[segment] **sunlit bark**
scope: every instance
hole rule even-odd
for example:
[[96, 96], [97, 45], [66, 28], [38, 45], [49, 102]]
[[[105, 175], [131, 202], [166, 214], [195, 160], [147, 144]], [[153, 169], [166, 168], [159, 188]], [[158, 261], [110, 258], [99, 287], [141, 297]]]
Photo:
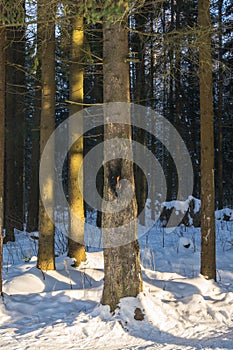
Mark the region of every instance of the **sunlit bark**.
[[[75, 265], [77, 266], [82, 262], [86, 260], [86, 256], [84, 242], [84, 202], [81, 189], [84, 185], [78, 182], [80, 179], [83, 183], [83, 169], [81, 175], [80, 171], [83, 159], [83, 135], [76, 140], [77, 136], [70, 129], [70, 135], [72, 135], [72, 140], [75, 141], [69, 152], [69, 194], [70, 216], [70, 226], [68, 248], [68, 256], [75, 259]], [[75, 104], [71, 104], [70, 109], [70, 116], [78, 112], [82, 109], [83, 97], [84, 70], [83, 59], [84, 32], [83, 25], [83, 18], [79, 17], [73, 21], [72, 38], [70, 76], [70, 100], [74, 102], [80, 103], [80, 105]], [[75, 216], [79, 219], [78, 224], [75, 223]], [[82, 176], [78, 178], [78, 174]]]

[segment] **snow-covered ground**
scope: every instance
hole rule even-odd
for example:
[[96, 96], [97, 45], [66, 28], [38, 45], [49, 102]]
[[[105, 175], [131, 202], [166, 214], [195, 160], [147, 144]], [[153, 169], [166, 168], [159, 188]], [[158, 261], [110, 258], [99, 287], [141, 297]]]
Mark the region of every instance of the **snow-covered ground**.
[[[217, 272], [218, 282], [206, 281], [200, 274], [200, 230], [192, 227], [187, 228], [183, 226], [168, 234], [165, 229], [157, 224], [140, 239], [142, 268], [143, 272], [144, 290], [137, 298], [123, 298], [114, 315], [110, 314], [107, 306], [100, 304], [103, 284], [103, 256], [101, 251], [92, 249], [87, 253], [88, 261], [78, 269], [71, 267], [72, 262], [65, 254], [65, 237], [57, 235], [56, 250], [59, 255], [56, 259], [56, 271], [43, 273], [36, 268], [37, 239], [26, 233], [16, 232], [16, 243], [9, 243], [4, 246], [4, 266], [3, 271], [4, 287], [4, 300], [0, 302], [0, 349], [53, 349], [57, 350], [78, 349], [101, 349], [118, 350], [141, 349], [233, 349], [233, 221], [217, 220]], [[134, 319], [135, 308], [140, 308], [144, 315], [144, 320], [140, 321]]]

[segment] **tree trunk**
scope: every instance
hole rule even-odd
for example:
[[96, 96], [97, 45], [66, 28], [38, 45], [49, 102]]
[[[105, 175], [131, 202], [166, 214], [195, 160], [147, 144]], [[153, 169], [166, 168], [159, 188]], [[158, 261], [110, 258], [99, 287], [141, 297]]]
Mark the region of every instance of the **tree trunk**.
[[[32, 138], [32, 149], [30, 169], [30, 186], [28, 202], [27, 219], [27, 224], [26, 228], [27, 232], [31, 232], [38, 231], [39, 206], [39, 200], [40, 196], [39, 191], [39, 174], [40, 152], [40, 116], [41, 90], [41, 86], [35, 86], [35, 90], [34, 111], [33, 115]], [[39, 65], [38, 70], [42, 69]], [[39, 78], [39, 74], [37, 74], [37, 78]]]
[[[168, 105], [169, 111], [169, 120], [173, 125], [175, 117], [174, 98], [174, 47], [174, 43], [170, 40], [169, 47], [169, 70], [170, 68], [169, 75], [169, 107]], [[170, 201], [174, 199], [173, 196], [174, 192], [173, 190], [174, 172], [173, 164], [171, 156], [168, 157], [167, 168], [167, 201]], [[174, 0], [171, 0], [171, 17], [169, 31], [173, 31], [174, 29]]]
[[4, 146], [5, 123], [5, 47], [6, 43], [5, 36], [5, 29], [0, 27], [0, 107], [1, 105], [0, 112], [0, 150], [1, 148], [0, 157], [0, 295], [2, 295], [2, 257], [3, 231], [4, 201], [4, 152], [5, 144]]
[[[155, 102], [154, 95], [155, 97], [154, 84], [155, 62], [154, 55], [154, 39], [153, 35], [154, 33], [153, 24], [154, 16], [152, 13], [150, 16], [150, 23], [151, 33], [152, 35], [150, 41], [150, 90], [151, 108], [153, 112], [155, 108]], [[156, 189], [156, 181], [155, 170], [153, 166], [152, 166], [150, 170], [150, 175], [152, 178], [152, 182], [151, 180], [152, 186], [151, 193], [152, 193], [150, 206], [151, 212], [151, 218], [154, 222], [156, 217], [155, 215], [155, 211]], [[155, 156], [156, 148], [156, 143], [155, 145], [156, 140], [151, 133], [151, 151], [154, 156]], [[151, 126], [152, 134], [154, 131], [156, 126], [153, 122]]]
[[[7, 29], [7, 42], [6, 57], [7, 61], [6, 74], [6, 80], [7, 84], [6, 89], [6, 164], [5, 173], [6, 171], [5, 201], [5, 225], [6, 233], [4, 241], [14, 241], [14, 229], [23, 230], [25, 219], [24, 214], [25, 210], [24, 205], [24, 155], [25, 109], [24, 105], [25, 93], [25, 75], [24, 71], [25, 39], [25, 28], [19, 27], [11, 27]], [[24, 1], [20, 1], [20, 6], [24, 7]]]
[[[82, 193], [79, 186], [83, 187], [83, 184], [79, 184], [78, 176], [83, 160], [83, 139], [82, 135], [77, 141], [77, 136], [70, 130], [71, 136], [74, 142], [69, 152], [69, 195], [70, 217], [70, 228], [68, 244], [68, 256], [75, 259], [75, 266], [78, 266], [82, 262], [86, 260], [86, 256], [84, 242], [84, 224], [85, 220], [84, 215], [84, 202]], [[83, 25], [83, 18], [81, 17], [74, 20], [73, 24], [72, 33], [71, 62], [70, 71], [70, 100], [76, 102], [80, 103], [80, 105], [74, 104], [70, 106], [70, 116], [78, 112], [82, 109], [83, 97], [84, 70], [83, 59], [84, 32]], [[78, 216], [81, 220], [82, 224], [76, 225], [73, 216]], [[82, 182], [83, 180], [83, 173], [82, 175]]]
[[[38, 37], [41, 48], [41, 77], [42, 81], [41, 120], [40, 149], [41, 155], [47, 142], [55, 127], [55, 46], [55, 26], [53, 21], [55, 15], [56, 7], [54, 3], [50, 4], [44, 0], [38, 0], [38, 19], [44, 21], [38, 27]], [[54, 242], [54, 223], [50, 218], [45, 209], [41, 198], [40, 202], [39, 213], [39, 243], [37, 267], [42, 270], [51, 270], [55, 269]], [[54, 213], [54, 186], [53, 181], [54, 163], [54, 159], [51, 159], [50, 165], [50, 169], [47, 169], [46, 175], [43, 179], [43, 183], [41, 186], [41, 194], [42, 198], [46, 198], [49, 205], [49, 209], [51, 213]]]
[[[85, 86], [87, 86], [87, 95], [91, 97], [90, 103], [103, 103], [103, 79], [102, 64], [99, 64], [103, 57], [103, 44], [102, 46], [103, 38], [103, 31], [102, 24], [96, 24], [95, 26], [91, 25], [87, 31], [87, 40], [89, 43], [91, 52], [96, 58], [93, 63], [94, 63], [94, 67], [91, 67], [93, 73], [92, 76], [92, 81], [88, 84], [84, 83]], [[103, 196], [103, 175], [102, 170], [98, 174], [96, 181], [97, 190], [102, 199]], [[101, 210], [97, 210], [96, 221], [96, 226], [100, 228], [102, 219], [102, 214]], [[103, 125], [98, 130], [97, 134], [99, 134], [99, 143], [103, 142]], [[84, 142], [84, 154], [88, 149], [89, 139], [85, 137]], [[89, 172], [89, 165], [85, 163], [84, 166], [84, 177], [85, 179], [85, 174]], [[89, 185], [86, 180], [84, 183], [84, 193], [87, 189], [85, 187]], [[103, 149], [102, 154], [103, 156]]]
[[213, 107], [212, 84], [212, 70], [211, 47], [211, 34], [210, 11], [210, 7], [209, 0], [199, 0], [198, 5], [198, 16], [200, 33], [199, 42], [199, 68], [200, 90], [200, 108], [201, 130], [201, 233], [202, 237], [201, 256], [201, 274], [208, 279], [216, 279], [216, 263], [215, 240], [215, 202], [214, 179], [214, 144]]
[[[179, 37], [176, 43], [175, 58], [175, 93], [176, 119], [176, 128], [179, 133], [179, 126], [181, 114], [181, 49], [180, 40]], [[179, 31], [181, 26], [180, 23], [180, 0], [177, 0], [176, 11], [176, 30]]]
[[[135, 222], [125, 230], [124, 225], [137, 216], [137, 209], [135, 192], [133, 198], [127, 208], [119, 213], [112, 214], [104, 212], [102, 218], [104, 250], [104, 265], [105, 271], [104, 286], [102, 300], [103, 305], [109, 304], [111, 312], [115, 310], [120, 299], [127, 296], [136, 297], [142, 289], [142, 284], [139, 254], [139, 245], [137, 239], [137, 226]], [[129, 67], [126, 58], [128, 55], [128, 33], [119, 22], [113, 24], [109, 24], [104, 23], [103, 35], [104, 45], [104, 63], [103, 67], [104, 79], [104, 102], [129, 102]], [[121, 158], [114, 159], [114, 149], [111, 150], [104, 145], [104, 156], [105, 160], [104, 167], [104, 200], [111, 201], [117, 198], [115, 190], [119, 178], [128, 180], [134, 186], [133, 165], [130, 161], [126, 160], [128, 154]], [[125, 124], [116, 124], [110, 123], [105, 125], [104, 135], [106, 140], [116, 137], [131, 139], [130, 116], [126, 109], [125, 114]], [[129, 238], [129, 243], [121, 246], [114, 246], [115, 234], [115, 228], [119, 228], [122, 225], [122, 232], [118, 235], [122, 236], [123, 240]], [[107, 162], [106, 161], [110, 151], [113, 159]]]
[[[182, 106], [181, 93], [181, 45], [179, 37], [176, 42], [175, 49], [175, 73], [174, 71], [175, 79], [175, 125], [176, 129], [180, 135], [182, 126], [181, 125]], [[181, 6], [180, 0], [177, 0], [176, 5], [176, 15], [175, 26], [177, 31], [180, 31], [180, 4]], [[180, 149], [180, 145], [178, 142], [176, 145], [176, 150], [177, 162], [178, 164], [182, 162], [182, 155]], [[179, 183], [175, 182], [175, 195], [177, 194], [178, 188], [178, 184]], [[188, 198], [180, 197], [179, 200], [185, 200]], [[178, 179], [182, 181], [182, 178]]]
[[[138, 41], [138, 49], [137, 47], [139, 62], [136, 66], [136, 87], [135, 96], [137, 104], [145, 104], [146, 95], [145, 90], [145, 38], [141, 38], [139, 34]], [[146, 203], [146, 191], [147, 185], [146, 178], [147, 174], [144, 174], [139, 167], [136, 167], [135, 175], [136, 195], [138, 211], [140, 224], [145, 226], [145, 211], [143, 211]], [[136, 133], [135, 138], [136, 142], [141, 143], [146, 148], [146, 134], [144, 130], [138, 129]], [[136, 19], [136, 30], [141, 31], [145, 30], [145, 22], [146, 20], [144, 14], [143, 16], [137, 15], [135, 21]]]
[[218, 208], [219, 210], [223, 208], [223, 135], [222, 128], [223, 106], [223, 75], [222, 48], [223, 43], [222, 42], [222, 14], [223, 0], [219, 0], [218, 5], [218, 12], [219, 20], [218, 18], [219, 25], [218, 38], [219, 36], [218, 42], [219, 40], [219, 74], [218, 81], [219, 85], [218, 96]]

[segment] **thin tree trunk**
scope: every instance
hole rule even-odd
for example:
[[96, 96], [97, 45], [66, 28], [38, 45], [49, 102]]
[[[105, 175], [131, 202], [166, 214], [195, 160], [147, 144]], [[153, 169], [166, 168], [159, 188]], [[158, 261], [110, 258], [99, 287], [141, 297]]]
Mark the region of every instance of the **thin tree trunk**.
[[[102, 65], [97, 65], [94, 69], [92, 80], [93, 87], [91, 91], [92, 92], [87, 94], [91, 96], [91, 103], [103, 103], [103, 78]], [[90, 37], [91, 45], [90, 43], [91, 50], [98, 58], [99, 56], [98, 63], [103, 57], [103, 51], [102, 47], [103, 35], [102, 24], [96, 24], [92, 32], [89, 27], [88, 30]], [[103, 170], [102, 168], [98, 174], [96, 184], [98, 192], [102, 199], [103, 195]], [[100, 228], [102, 219], [102, 214], [101, 210], [97, 210], [96, 221], [96, 226]], [[104, 130], [103, 132], [103, 126], [98, 130], [99, 138], [99, 142], [103, 142], [104, 136], [103, 137]], [[84, 178], [86, 172], [89, 172], [88, 164], [85, 163], [84, 174]], [[88, 143], [88, 137], [84, 142], [84, 154], [85, 152], [86, 146]], [[89, 186], [87, 182], [85, 181], [84, 186]], [[103, 157], [103, 148], [102, 150], [102, 159]], [[87, 189], [85, 188], [84, 192]]]
[[[5, 208], [5, 225], [6, 233], [4, 241], [14, 241], [14, 229], [24, 230], [23, 226], [25, 221], [24, 194], [24, 154], [25, 110], [24, 106], [25, 92], [25, 75], [24, 71], [25, 39], [25, 28], [19, 27], [7, 28], [7, 42], [6, 57], [7, 61], [6, 74], [7, 87], [6, 88], [6, 152], [6, 165]], [[20, 1], [19, 6], [25, 7], [24, 1]]]
[[[154, 21], [154, 14], [150, 14], [150, 24], [151, 36], [152, 34], [150, 41], [150, 90], [151, 108], [153, 112], [155, 108], [155, 101], [154, 80], [155, 68], [154, 47], [154, 38], [153, 36], [154, 32], [153, 23], [154, 25], [153, 19]], [[156, 216], [155, 213], [156, 205], [155, 207], [156, 193], [156, 181], [155, 170], [153, 166], [152, 166], [150, 170], [151, 182], [151, 186], [152, 186], [151, 190], [152, 196], [150, 205], [151, 213], [151, 219], [155, 221]], [[151, 142], [151, 151], [154, 156], [155, 156], [156, 148], [156, 141], [153, 135], [153, 133], [156, 127], [155, 123], [153, 122], [151, 126], [152, 133], [150, 138]]]
[[[39, 207], [39, 173], [40, 151], [40, 116], [41, 110], [40, 111], [41, 98], [41, 87], [35, 85], [35, 90], [34, 111], [33, 115], [32, 138], [32, 149], [30, 169], [30, 186], [28, 203], [27, 218], [27, 224], [26, 228], [27, 232], [31, 232], [38, 231]], [[41, 69], [40, 65], [38, 69]]]
[[[0, 237], [0, 296], [4, 295], [3, 294], [2, 289], [2, 273], [3, 257], [3, 239], [2, 230], [1, 230]], [[2, 229], [2, 226], [0, 226], [1, 229]]]
[[5, 146], [4, 142], [5, 130], [5, 46], [6, 42], [5, 33], [5, 28], [0, 28], [0, 104], [1, 108], [0, 109], [0, 151], [1, 149], [0, 156], [0, 295], [2, 295], [2, 254], [3, 234], [3, 230], [4, 208], [4, 150]]
[[[139, 35], [138, 42], [138, 54], [139, 62], [136, 66], [136, 96], [136, 103], [141, 104], [145, 103], [146, 94], [145, 93], [145, 47], [144, 38], [142, 39]], [[138, 209], [139, 221], [141, 225], [145, 225], [145, 211], [143, 211], [146, 201], [146, 185], [147, 187], [146, 178], [147, 174], [144, 174], [139, 167], [136, 167], [135, 176], [136, 193], [137, 203]], [[136, 141], [146, 147], [146, 134], [144, 130], [138, 128], [136, 135]], [[145, 18], [140, 15], [136, 17], [136, 30], [140, 31], [144, 31], [145, 22]]]
[[222, 128], [223, 106], [223, 74], [222, 51], [222, 14], [223, 0], [219, 0], [218, 5], [218, 12], [219, 20], [218, 18], [219, 28], [219, 35], [218, 33], [219, 41], [219, 75], [218, 79], [219, 83], [218, 98], [218, 209], [222, 209], [223, 207], [223, 135]]
[[208, 279], [216, 279], [216, 267], [215, 236], [215, 200], [214, 177], [214, 126], [212, 86], [212, 70], [211, 47], [211, 34], [210, 11], [210, 5], [209, 0], [198, 0], [198, 16], [200, 33], [199, 42], [199, 68], [200, 90], [200, 107], [201, 129], [201, 233], [202, 237], [201, 248], [201, 274]]
[[[38, 19], [44, 21], [38, 28], [38, 36], [41, 47], [41, 69], [42, 89], [41, 112], [41, 125], [40, 148], [41, 155], [47, 142], [55, 127], [55, 26], [53, 20], [55, 15], [56, 7], [54, 3], [50, 4], [44, 0], [38, 0]], [[54, 223], [50, 218], [43, 204], [42, 200], [40, 200], [39, 215], [39, 243], [37, 267], [42, 270], [55, 270], [54, 240]], [[51, 213], [54, 213], [54, 186], [53, 182], [54, 162], [54, 157], [50, 163], [50, 169], [47, 169], [46, 175], [43, 179], [43, 183], [41, 187], [41, 192], [42, 198], [47, 198], [47, 205], [49, 202], [49, 209]]]
[[[175, 125], [176, 129], [180, 134], [181, 128], [181, 96], [181, 46], [180, 41], [178, 38], [175, 48]], [[176, 5], [176, 30], [179, 31], [180, 29], [180, 0], [177, 0]], [[178, 163], [182, 162], [182, 155], [180, 151], [180, 145], [178, 142], [176, 145], [176, 149], [177, 161]], [[175, 182], [175, 194], [177, 194], [178, 190], [178, 184], [179, 183]], [[179, 200], [186, 200], [187, 198], [180, 197]], [[178, 157], [180, 158], [178, 161]], [[182, 181], [181, 177], [180, 180]]]
[[[136, 223], [132, 224], [130, 228], [125, 230], [124, 225], [137, 216], [137, 209], [135, 193], [133, 199], [126, 209], [119, 213], [112, 214], [103, 212], [102, 223], [103, 227], [104, 255], [104, 265], [105, 273], [104, 286], [102, 298], [102, 304], [109, 304], [111, 312], [115, 310], [120, 299], [127, 296], [136, 297], [142, 289], [142, 284], [139, 254], [139, 245], [137, 239], [137, 227]], [[103, 68], [104, 76], [104, 102], [129, 102], [130, 98], [129, 91], [129, 66], [125, 59], [128, 54], [128, 33], [119, 22], [112, 24], [108, 24], [104, 23], [103, 37], [104, 45], [104, 64]], [[116, 188], [118, 176], [122, 179], [129, 179], [134, 189], [134, 184], [133, 167], [132, 163], [124, 159], [114, 158], [114, 150], [110, 150], [104, 146], [104, 159], [111, 152], [114, 160], [109, 161], [104, 164], [104, 200], [109, 201], [116, 199], [116, 194], [114, 188]], [[110, 123], [105, 125], [105, 140], [117, 137], [123, 137], [131, 139], [131, 125], [114, 124]], [[127, 244], [120, 246], [114, 246], [114, 228], [122, 226], [122, 231], [119, 236], [131, 238]], [[126, 109], [125, 114], [125, 123], [130, 124], [130, 116]], [[128, 158], [126, 153], [125, 158]]]
[[[77, 174], [79, 174], [83, 159], [83, 135], [76, 142], [77, 135], [73, 134], [71, 129], [70, 131], [74, 142], [69, 152], [69, 170], [68, 174], [69, 178], [69, 195], [70, 217], [70, 228], [68, 244], [68, 256], [75, 259], [75, 266], [78, 266], [82, 262], [86, 260], [86, 255], [84, 243], [84, 224], [85, 220], [84, 215], [84, 202], [82, 192], [81, 192]], [[70, 72], [70, 100], [76, 102], [83, 103], [83, 90], [84, 76], [83, 53], [84, 38], [83, 19], [84, 18], [80, 17], [74, 20], [72, 31], [71, 63]], [[73, 104], [70, 108], [70, 115], [79, 112], [83, 107]], [[79, 217], [79, 223], [77, 226], [73, 217], [73, 215]], [[82, 175], [82, 182], [83, 180], [83, 173]]]
[[[179, 123], [181, 111], [181, 95], [180, 97], [181, 91], [181, 47], [179, 39], [178, 40], [176, 44], [175, 57], [175, 96], [176, 116], [176, 127], [179, 132]], [[180, 0], [177, 0], [176, 13], [176, 30], [180, 31]]]
[[[169, 66], [170, 70], [169, 74], [169, 119], [172, 124], [173, 124], [175, 118], [174, 117], [175, 113], [174, 104], [174, 58], [173, 60], [174, 52], [174, 46], [173, 42], [170, 42], [169, 45]], [[167, 172], [167, 200], [170, 201], [173, 199], [173, 187], [174, 173], [173, 164], [171, 156], [168, 157]], [[171, 16], [170, 31], [174, 30], [174, 0], [171, 0]]]

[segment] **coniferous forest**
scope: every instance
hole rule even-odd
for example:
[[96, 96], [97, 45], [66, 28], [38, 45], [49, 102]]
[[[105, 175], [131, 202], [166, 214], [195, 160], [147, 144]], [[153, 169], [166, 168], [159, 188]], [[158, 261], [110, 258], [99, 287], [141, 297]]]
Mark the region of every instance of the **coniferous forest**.
[[[14, 0], [0, 0], [0, 262], [1, 324], [4, 349], [16, 349], [14, 341], [23, 341], [20, 349], [45, 347], [50, 334], [48, 326], [61, 325], [63, 332], [70, 326], [71, 337], [68, 349], [104, 349], [158, 349], [195, 348], [200, 340], [199, 317], [204, 326], [203, 346], [207, 349], [214, 345], [214, 323], [220, 322], [220, 334], [229, 334], [225, 340], [219, 336], [219, 349], [231, 349], [233, 275], [232, 265], [233, 225], [232, 82], [232, 24], [233, 8], [230, 0], [170, 0], [166, 1], [130, 0], [111, 1], [85, 0], [76, 1]], [[65, 348], [66, 338], [57, 343], [57, 331], [51, 331], [52, 348]], [[227, 299], [226, 305], [210, 304], [220, 300], [224, 293]], [[15, 322], [19, 335], [8, 337]], [[34, 296], [51, 300], [40, 306]], [[31, 327], [38, 342], [26, 337]], [[49, 303], [57, 310], [55, 314], [41, 311], [49, 308]], [[187, 304], [189, 311], [182, 309], [179, 303]], [[102, 334], [97, 342], [95, 333]], [[20, 329], [26, 326], [25, 335]], [[156, 332], [162, 332], [161, 340]]]

